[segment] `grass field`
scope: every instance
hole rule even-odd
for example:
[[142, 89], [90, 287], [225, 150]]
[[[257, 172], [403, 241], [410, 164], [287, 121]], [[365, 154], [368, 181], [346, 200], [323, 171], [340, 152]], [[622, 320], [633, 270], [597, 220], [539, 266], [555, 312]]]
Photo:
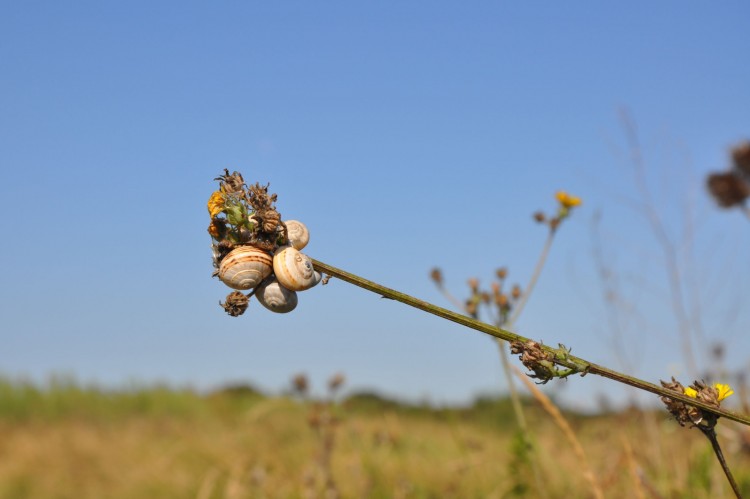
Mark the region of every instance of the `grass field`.
[[[504, 400], [479, 399], [472, 407], [445, 409], [405, 405], [366, 394], [353, 395], [334, 404], [263, 395], [247, 387], [235, 387], [204, 395], [188, 390], [145, 387], [106, 391], [59, 379], [43, 386], [0, 378], [0, 498], [157, 498], [368, 497], [381, 498], [592, 497], [583, 466], [559, 428], [532, 400], [526, 404], [535, 442], [543, 491], [538, 490], [523, 446], [519, 444], [509, 403]], [[697, 430], [682, 429], [663, 412], [629, 411], [593, 417], [566, 413], [605, 497], [719, 498], [732, 496], [708, 443]], [[750, 495], [750, 437], [741, 427], [721, 421], [720, 436], [730, 465], [745, 494]]]

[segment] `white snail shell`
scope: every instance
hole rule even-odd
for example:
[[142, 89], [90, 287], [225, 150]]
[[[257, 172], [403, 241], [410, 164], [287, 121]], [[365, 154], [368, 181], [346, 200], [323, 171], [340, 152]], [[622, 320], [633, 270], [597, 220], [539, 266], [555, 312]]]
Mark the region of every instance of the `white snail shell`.
[[302, 223], [296, 220], [291, 220], [283, 222], [286, 225], [289, 242], [296, 250], [301, 250], [308, 244], [310, 235], [306, 226]]
[[220, 263], [218, 275], [219, 279], [231, 288], [239, 290], [244, 290], [253, 288], [260, 284], [262, 280], [269, 276], [273, 270], [273, 259], [269, 254], [259, 249], [252, 246], [241, 246], [234, 249], [225, 256]]
[[255, 295], [261, 305], [273, 312], [280, 313], [288, 313], [295, 309], [298, 303], [297, 293], [280, 285], [277, 279], [272, 279], [265, 282], [257, 288]]
[[295, 291], [300, 291], [308, 289], [316, 285], [321, 279], [321, 274], [314, 270], [311, 259], [292, 246], [283, 246], [276, 251], [273, 260], [273, 269], [278, 282], [287, 289]]

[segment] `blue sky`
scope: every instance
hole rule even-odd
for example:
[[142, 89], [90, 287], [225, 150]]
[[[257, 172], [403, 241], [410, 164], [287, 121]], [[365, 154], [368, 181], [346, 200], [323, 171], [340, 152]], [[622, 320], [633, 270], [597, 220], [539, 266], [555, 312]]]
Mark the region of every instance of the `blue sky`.
[[[441, 266], [454, 293], [464, 295], [466, 278], [477, 276], [487, 285], [497, 266], [509, 266], [511, 282], [527, 282], [546, 234], [530, 217], [535, 210], [553, 211], [555, 191], [562, 188], [584, 197], [584, 204], [562, 227], [541, 280], [517, 326], [520, 333], [552, 343], [563, 342], [584, 358], [616, 367], [623, 356], [633, 373], [653, 381], [684, 372], [660, 245], [637, 205], [640, 199], [620, 112], [626, 108], [637, 128], [655, 207], [676, 245], [691, 317], [703, 324], [701, 364], [707, 366], [706, 346], [717, 340], [729, 345], [728, 369], [748, 369], [750, 315], [742, 298], [748, 287], [748, 223], [739, 213], [716, 210], [702, 188], [705, 173], [727, 167], [727, 149], [750, 136], [750, 67], [743, 63], [750, 47], [745, 24], [750, 6], [739, 1], [687, 6], [672, 1], [627, 3], [382, 2], [367, 5], [348, 2], [159, 2], [5, 2], [0, 9], [0, 194], [5, 242], [0, 249], [0, 373], [41, 379], [57, 372], [108, 385], [161, 381], [207, 388], [234, 381], [249, 381], [271, 391], [283, 388], [293, 374], [305, 371], [319, 388], [335, 371], [346, 373], [350, 388], [372, 387], [394, 396], [443, 402], [463, 401], [503, 386], [497, 354], [489, 338], [338, 282], [305, 292], [293, 314], [275, 315], [255, 305], [243, 318], [227, 318], [217, 304], [228, 290], [212, 278], [205, 203], [223, 169], [240, 170], [249, 182], [270, 183], [284, 218], [304, 220], [313, 234], [306, 252], [316, 258], [429, 301], [449, 306], [427, 278], [432, 266]], [[599, 215], [600, 239], [620, 292], [621, 346], [616, 350], [593, 254], [592, 221]], [[600, 392], [621, 400], [625, 393], [611, 383], [588, 377], [545, 387], [577, 405], [590, 405]]]

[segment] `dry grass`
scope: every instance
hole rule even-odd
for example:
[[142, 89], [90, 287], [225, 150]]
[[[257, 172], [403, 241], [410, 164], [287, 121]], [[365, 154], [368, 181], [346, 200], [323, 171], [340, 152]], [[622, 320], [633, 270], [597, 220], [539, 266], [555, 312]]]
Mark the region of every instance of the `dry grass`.
[[[0, 412], [0, 498], [199, 498], [324, 497], [323, 473], [319, 466], [320, 441], [308, 425], [309, 406], [286, 398], [202, 397], [185, 395], [195, 407], [184, 401], [168, 410], [145, 410], [119, 403], [120, 413], [82, 408], [39, 418], [28, 412], [21, 418], [12, 411]], [[513, 445], [513, 429], [488, 409], [438, 411], [390, 406], [380, 409], [354, 404], [340, 408], [330, 472], [342, 497], [461, 497], [508, 497], [519, 470]], [[662, 413], [632, 412], [592, 418], [566, 414], [606, 497], [732, 497], [702, 435], [679, 427]], [[529, 420], [539, 451], [541, 469], [549, 497], [588, 497], [591, 489], [582, 472], [582, 466], [563, 433], [537, 408], [529, 407]], [[728, 458], [746, 492], [750, 489], [750, 455], [739, 446], [727, 445]], [[100, 400], [98, 404], [118, 404], [116, 393]], [[537, 497], [533, 490], [526, 497]]]

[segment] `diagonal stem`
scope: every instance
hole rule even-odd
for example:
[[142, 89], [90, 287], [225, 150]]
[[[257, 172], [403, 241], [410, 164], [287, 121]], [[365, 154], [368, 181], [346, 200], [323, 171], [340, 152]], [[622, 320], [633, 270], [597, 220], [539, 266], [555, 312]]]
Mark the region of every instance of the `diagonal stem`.
[[[387, 298], [395, 300], [464, 326], [510, 342], [515, 341], [528, 342], [530, 339], [503, 329], [493, 326], [389, 288], [327, 264], [313, 259], [314, 268], [318, 271], [329, 275]], [[620, 382], [655, 394], [673, 399], [704, 410], [710, 413], [750, 426], [750, 417], [722, 409], [640, 379], [621, 373], [572, 355], [567, 355], [566, 358], [557, 358], [556, 362], [560, 365], [567, 367], [583, 374], [590, 373]], [[542, 344], [542, 349], [554, 356], [560, 351]]]

